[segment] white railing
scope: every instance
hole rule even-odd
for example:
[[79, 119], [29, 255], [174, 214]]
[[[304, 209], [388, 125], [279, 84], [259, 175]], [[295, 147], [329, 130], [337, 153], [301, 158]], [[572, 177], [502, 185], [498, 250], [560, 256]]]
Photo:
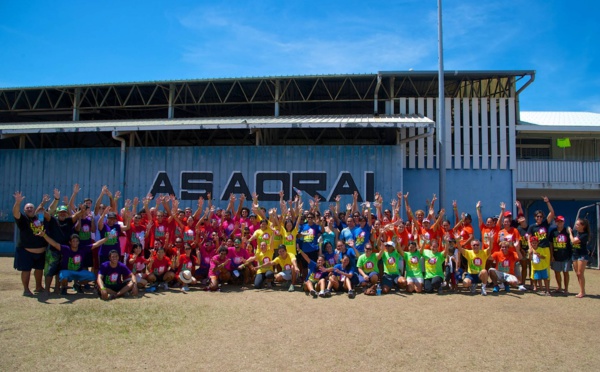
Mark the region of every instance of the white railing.
[[583, 188], [600, 188], [600, 161], [574, 161], [552, 160], [517, 160], [517, 177], [516, 182], [529, 183], [547, 183], [558, 184], [562, 183], [577, 184], [581, 184]]

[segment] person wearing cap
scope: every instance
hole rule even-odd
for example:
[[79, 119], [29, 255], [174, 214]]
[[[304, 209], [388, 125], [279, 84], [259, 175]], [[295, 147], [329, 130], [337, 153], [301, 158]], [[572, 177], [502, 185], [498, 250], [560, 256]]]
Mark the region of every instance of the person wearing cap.
[[552, 256], [551, 269], [554, 271], [557, 284], [557, 293], [568, 294], [569, 278], [569, 272], [573, 271], [572, 258], [572, 246], [568, 231], [565, 227], [565, 218], [562, 216], [556, 216], [555, 219], [556, 227], [551, 228], [549, 232], [549, 237]]
[[[35, 292], [41, 293], [44, 289], [42, 282], [47, 242], [37, 234], [41, 232], [45, 231], [44, 222], [44, 215], [36, 213], [36, 207], [31, 203], [26, 203], [21, 213], [21, 204], [25, 198], [19, 190], [13, 194], [15, 201], [12, 211], [15, 223], [19, 231], [19, 238], [16, 245], [13, 268], [20, 272], [24, 296], [34, 296], [29, 288], [29, 284], [32, 270], [34, 270], [35, 286]], [[40, 212], [44, 206], [50, 199], [49, 195], [45, 195], [38, 209]], [[50, 287], [45, 289], [49, 291]]]
[[165, 253], [165, 247], [161, 247], [156, 250], [156, 255], [149, 258], [147, 267], [149, 273], [147, 279], [150, 284], [157, 283], [159, 287], [165, 290], [169, 290], [168, 283], [171, 282], [175, 277], [175, 262], [170, 259]]
[[[184, 243], [184, 253], [180, 253], [178, 250], [175, 263], [177, 268], [175, 274], [175, 276], [181, 285], [181, 290], [184, 292], [188, 292], [189, 288], [186, 284], [197, 284], [196, 279], [190, 274], [195, 272], [195, 267], [199, 264], [198, 257], [192, 254], [193, 250], [192, 246], [188, 243]], [[187, 271], [186, 275], [182, 275], [183, 271]]]
[[410, 240], [408, 246], [408, 251], [404, 251], [403, 247], [399, 244], [397, 247], [405, 263], [405, 277], [399, 277], [399, 285], [409, 293], [417, 292], [418, 293], [422, 292], [424, 281], [423, 275], [420, 263], [422, 257], [420, 252], [417, 248], [417, 244], [415, 240]]
[[510, 287], [517, 288], [521, 291], [525, 291], [526, 289], [523, 285], [519, 285], [519, 281], [515, 274], [514, 267], [515, 269], [515, 263], [520, 261], [522, 257], [520, 251], [521, 250], [511, 250], [510, 248], [513, 243], [505, 240], [505, 241], [500, 242], [500, 251], [491, 254], [496, 266], [489, 269], [489, 275], [494, 285], [493, 292], [496, 293], [500, 290], [499, 284], [503, 284], [506, 292], [510, 292]]
[[384, 274], [381, 282], [382, 286], [382, 293], [387, 294], [393, 287], [397, 287], [399, 290], [400, 282], [400, 270], [399, 263], [401, 262], [401, 258], [394, 241], [390, 240], [383, 243], [384, 246], [377, 255], [377, 259], [382, 261]]
[[[123, 231], [127, 231], [130, 227], [129, 222], [129, 215], [125, 215], [127, 216], [123, 227], [117, 221], [117, 214], [113, 212], [111, 207], [106, 207], [101, 216], [98, 223], [98, 229], [102, 238], [108, 238], [100, 248], [98, 254], [100, 264], [108, 261], [109, 259], [108, 253], [113, 250], [121, 253], [121, 247], [119, 237]], [[106, 225], [104, 222], [106, 216]]]
[[[54, 201], [50, 206], [48, 211], [44, 211], [44, 218], [46, 222], [46, 230], [49, 236], [60, 245], [69, 245], [70, 238], [74, 232], [74, 227], [83, 214], [85, 209], [82, 208], [74, 214], [70, 213], [67, 205], [62, 205], [56, 208], [60, 194], [60, 190], [54, 189]], [[60, 267], [61, 267], [61, 251], [50, 249], [46, 251], [46, 261], [44, 269], [45, 281], [45, 286], [48, 291], [51, 286], [52, 281], [55, 277], [55, 293], [58, 293]], [[57, 217], [52, 215], [56, 211]]]
[[377, 255], [374, 251], [373, 246], [370, 242], [365, 245], [363, 254], [359, 256], [357, 263], [357, 269], [359, 276], [359, 284], [363, 287], [371, 286], [377, 284], [379, 280], [379, 271], [378, 262], [379, 260]]
[[438, 244], [439, 244], [438, 240], [432, 240], [428, 250], [421, 246], [419, 246], [420, 252], [423, 258], [425, 268], [424, 287], [424, 292], [429, 293], [436, 291], [441, 295], [443, 291], [444, 271], [443, 265], [448, 252], [447, 246], [444, 246], [444, 250], [440, 252]]
[[470, 242], [471, 248], [470, 250], [465, 249], [462, 245], [458, 244], [458, 248], [462, 255], [466, 258], [468, 263], [467, 268], [467, 273], [463, 281], [463, 286], [470, 289], [471, 293], [475, 293], [477, 284], [481, 282], [481, 295], [486, 296], [487, 294], [486, 287], [488, 280], [488, 272], [485, 268], [487, 259], [489, 258], [491, 251], [491, 246], [484, 250], [481, 249], [481, 241], [474, 239]]
[[441, 239], [441, 231], [440, 227], [446, 210], [442, 208], [436, 220], [432, 225], [430, 220], [426, 218], [422, 220], [422, 227], [416, 229], [418, 244], [419, 248], [430, 250], [431, 245], [432, 241]]
[[589, 257], [588, 244], [590, 237], [590, 224], [588, 220], [583, 218], [577, 219], [574, 227], [575, 231], [574, 233], [569, 227], [568, 231], [572, 246], [572, 258], [574, 270], [576, 274], [580, 288], [580, 292], [575, 296], [582, 299], [585, 295], [585, 280], [584, 273]]
[[47, 235], [44, 230], [38, 234], [46, 240], [51, 247], [61, 253], [61, 269], [59, 273], [59, 280], [61, 287], [61, 295], [67, 295], [67, 290], [68, 282], [75, 281], [73, 288], [78, 293], [83, 293], [82, 284], [89, 282], [94, 282], [96, 278], [94, 274], [86, 269], [83, 265], [86, 256], [91, 255], [93, 250], [103, 244], [106, 238], [94, 243], [90, 245], [80, 245], [79, 234], [72, 234], [69, 241], [69, 245], [60, 244]]
[[543, 281], [545, 290], [544, 295], [549, 296], [551, 295], [549, 287], [549, 277], [548, 270], [550, 266], [551, 258], [551, 252], [549, 247], [543, 247], [539, 246], [539, 241], [538, 237], [534, 235], [528, 236], [529, 249], [532, 265], [532, 277], [534, 285], [533, 290], [535, 292], [542, 287], [542, 281]]
[[131, 293], [133, 296], [137, 296], [138, 292], [136, 277], [127, 267], [127, 266], [119, 261], [120, 253], [114, 249], [109, 252], [109, 261], [101, 263], [96, 281], [99, 295], [103, 300], [111, 300], [123, 296], [127, 293]]

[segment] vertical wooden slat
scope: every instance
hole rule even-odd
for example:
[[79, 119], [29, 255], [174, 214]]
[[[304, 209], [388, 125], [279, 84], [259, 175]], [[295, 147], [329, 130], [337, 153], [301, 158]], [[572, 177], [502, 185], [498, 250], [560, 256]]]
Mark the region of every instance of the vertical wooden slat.
[[444, 132], [445, 138], [443, 139], [444, 143], [445, 159], [446, 164], [445, 165], [446, 169], [450, 169], [452, 166], [452, 137], [451, 132], [452, 126], [451, 128], [452, 120], [452, 105], [451, 107], [452, 99], [450, 98], [445, 98], [445, 128]]
[[499, 125], [500, 133], [499, 137], [500, 155], [500, 169], [507, 169], [507, 128], [506, 105], [506, 98], [499, 98]]
[[[418, 168], [421, 169], [425, 168], [425, 140], [426, 139], [422, 138], [417, 141], [418, 161]], [[421, 97], [417, 99], [417, 109], [415, 112], [424, 117], [424, 98]], [[425, 133], [425, 129], [419, 129], [418, 134]]]
[[488, 133], [489, 129], [488, 122], [487, 98], [481, 98], [480, 110], [481, 116], [481, 120], [480, 124], [481, 130], [481, 169], [489, 169], [489, 150]]
[[462, 164], [461, 159], [461, 118], [460, 111], [461, 113], [460, 98], [453, 98], [454, 118], [453, 124], [454, 134], [454, 169], [461, 169]]
[[[435, 134], [427, 137], [427, 147], [426, 145], [427, 153], [427, 166], [428, 170], [433, 168], [434, 150], [434, 140]], [[430, 96], [427, 100], [426, 110], [427, 112], [427, 117], [432, 120], [435, 120], [434, 115], [434, 99]], [[438, 165], [435, 165], [439, 167], [439, 161], [437, 161]]]
[[463, 165], [462, 169], [471, 169], [471, 158], [470, 123], [470, 117], [469, 98], [462, 98], [462, 114], [463, 120], [462, 124], [463, 128]]
[[[412, 168], [411, 169], [416, 167], [416, 156], [415, 145], [415, 141], [410, 141], [409, 143], [408, 141], [409, 157], [409, 168]], [[416, 133], [415, 128], [409, 128], [408, 131], [408, 136], [411, 137], [415, 136]]]
[[516, 169], [516, 123], [515, 102], [514, 98], [509, 98], [508, 101], [508, 111], [509, 119], [508, 117], [509, 127], [508, 138], [509, 149], [510, 169]]
[[471, 114], [472, 120], [472, 169], [480, 169], [480, 157], [479, 159], [480, 151], [479, 147], [480, 143], [480, 139], [479, 110], [479, 102], [477, 98], [472, 98], [471, 104], [472, 116]]
[[498, 169], [498, 143], [497, 120], [497, 99], [490, 99], [490, 134], [491, 132], [490, 141], [490, 169]]
[[407, 114], [406, 102], [406, 98], [402, 97], [398, 99], [400, 100], [399, 101], [400, 109], [399, 113], [405, 115]]

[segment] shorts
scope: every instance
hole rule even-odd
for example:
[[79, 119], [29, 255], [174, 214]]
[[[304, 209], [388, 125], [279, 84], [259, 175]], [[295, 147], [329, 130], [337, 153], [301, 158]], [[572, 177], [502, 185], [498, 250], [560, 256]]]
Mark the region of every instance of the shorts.
[[[378, 272], [374, 271], [371, 272], [367, 274], [370, 280], [373, 276], [378, 276], [379, 274]], [[358, 274], [358, 277], [359, 283], [364, 283], [365, 281], [364, 277], [362, 275]]]
[[384, 273], [382, 280], [382, 285], [385, 286], [392, 288], [394, 285], [398, 285], [398, 278], [401, 276], [398, 274], [386, 274]]
[[534, 270], [533, 280], [547, 280], [548, 278], [548, 270], [546, 269], [542, 270]]
[[[118, 293], [118, 292], [126, 286], [128, 285], [131, 280], [129, 279], [125, 281], [124, 282], [113, 285], [105, 285], [105, 288], [113, 291]], [[101, 297], [101, 289], [99, 288], [98, 287], [97, 292], [99, 297]]]
[[589, 255], [586, 253], [581, 254], [575, 253], [573, 253], [572, 256], [572, 261], [589, 261]]
[[479, 273], [475, 274], [468, 273], [465, 275], [465, 279], [469, 279], [470, 280], [472, 284], [477, 284], [481, 283], [481, 279], [479, 277]]
[[503, 272], [493, 268], [489, 270], [492, 271], [496, 273], [498, 280], [499, 283], [511, 283], [518, 282], [518, 280], [516, 276], [509, 273]]
[[32, 253], [23, 248], [17, 248], [15, 252], [14, 263], [14, 268], [19, 271], [31, 271], [32, 269], [39, 270], [43, 270], [45, 263], [45, 253]]
[[78, 271], [68, 270], [61, 270], [59, 274], [59, 280], [76, 281], [95, 281], [96, 277], [92, 272], [85, 270]]
[[566, 272], [573, 271], [572, 261], [569, 259], [570, 260], [562, 261], [553, 261], [551, 264], [551, 269], [556, 272]]
[[284, 280], [289, 281], [292, 279], [292, 271], [290, 270], [284, 270], [275, 275], [276, 277], [279, 276], [283, 278]]
[[200, 267], [195, 272], [195, 276], [198, 277], [208, 277], [209, 268], [207, 266], [206, 268]]
[[44, 275], [47, 277], [51, 277], [59, 274], [60, 268], [61, 254], [53, 249], [47, 249], [45, 257]]
[[420, 277], [407, 277], [406, 280], [407, 284], [411, 284], [418, 283], [422, 285], [424, 282], [424, 278]]

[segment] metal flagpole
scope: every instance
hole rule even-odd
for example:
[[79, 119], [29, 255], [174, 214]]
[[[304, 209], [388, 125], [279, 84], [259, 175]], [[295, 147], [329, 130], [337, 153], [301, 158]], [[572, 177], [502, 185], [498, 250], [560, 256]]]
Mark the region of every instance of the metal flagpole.
[[439, 85], [438, 88], [439, 92], [438, 113], [436, 123], [437, 128], [436, 132], [438, 137], [438, 148], [439, 170], [439, 204], [440, 208], [446, 208], [446, 170], [445, 143], [444, 143], [446, 127], [445, 126], [445, 102], [444, 79], [443, 54], [442, 11], [442, 0], [438, 0], [438, 53], [439, 57], [438, 78]]

